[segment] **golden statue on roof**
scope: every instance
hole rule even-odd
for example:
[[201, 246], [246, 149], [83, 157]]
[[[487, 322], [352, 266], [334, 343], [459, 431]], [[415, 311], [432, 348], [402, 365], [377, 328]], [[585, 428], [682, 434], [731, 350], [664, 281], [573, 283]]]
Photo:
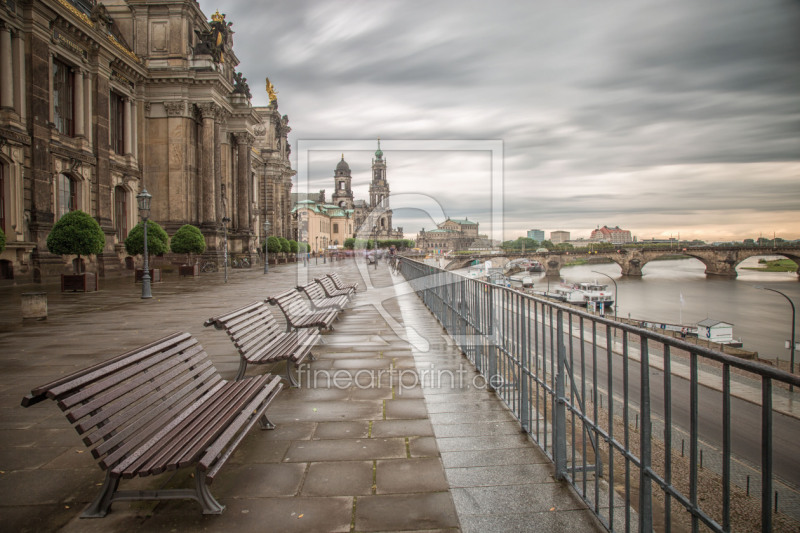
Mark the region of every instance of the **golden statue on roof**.
[[220, 14], [218, 10], [211, 16], [212, 21], [219, 22], [224, 22], [225, 16], [224, 14]]
[[267, 76], [266, 81], [266, 90], [269, 96], [269, 102], [273, 102], [277, 101], [277, 92]]

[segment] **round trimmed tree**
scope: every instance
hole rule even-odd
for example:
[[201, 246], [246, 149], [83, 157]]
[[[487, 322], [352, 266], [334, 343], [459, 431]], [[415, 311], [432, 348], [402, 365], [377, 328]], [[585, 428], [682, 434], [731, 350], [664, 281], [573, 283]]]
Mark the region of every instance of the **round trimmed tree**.
[[0, 252], [1, 254], [4, 250], [6, 246], [6, 238], [5, 234], [2, 229], [1, 227], [0, 230]]
[[309, 249], [309, 244], [305, 242], [298, 242], [298, 252], [305, 254], [308, 253]]
[[290, 250], [290, 252], [294, 254], [298, 253], [299, 245], [298, 247], [298, 242], [294, 240], [289, 240]]
[[170, 248], [173, 253], [183, 253], [187, 254], [187, 263], [191, 263], [191, 254], [200, 254], [204, 252], [206, 248], [206, 244], [205, 239], [198, 227], [188, 224], [178, 229], [170, 240]]
[[290, 253], [291, 251], [291, 247], [288, 240], [286, 238], [280, 237], [279, 236], [279, 240], [281, 248], [281, 252], [286, 253]]
[[281, 244], [278, 237], [274, 236], [270, 236], [267, 240], [266, 247], [268, 253], [280, 253], [282, 250]]
[[74, 264], [74, 273], [78, 274], [81, 255], [96, 255], [102, 253], [105, 245], [105, 236], [97, 221], [87, 213], [76, 209], [64, 215], [56, 222], [47, 238], [47, 247], [50, 252], [57, 255], [76, 255], [78, 259]]
[[[148, 256], [157, 255], [161, 255], [169, 250], [168, 246], [169, 238], [164, 229], [158, 224], [152, 221], [148, 221], [147, 225], [148, 241]], [[144, 233], [143, 224], [141, 221], [130, 231], [125, 241], [125, 248], [127, 253], [132, 256], [137, 255], [142, 255], [144, 252]]]

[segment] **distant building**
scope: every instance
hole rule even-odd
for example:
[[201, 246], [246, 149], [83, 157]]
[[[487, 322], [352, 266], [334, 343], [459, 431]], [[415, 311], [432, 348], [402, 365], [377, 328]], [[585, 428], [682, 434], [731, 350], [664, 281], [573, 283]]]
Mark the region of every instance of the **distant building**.
[[552, 231], [550, 235], [550, 239], [553, 244], [557, 244], [569, 242], [570, 238], [570, 232], [566, 231]]
[[539, 242], [542, 242], [545, 238], [545, 234], [543, 230], [537, 229], [527, 230], [527, 237], [530, 239], [535, 240]]
[[623, 244], [633, 242], [630, 231], [622, 229], [618, 226], [611, 228], [604, 226], [592, 231], [590, 238], [590, 240], [598, 242], [609, 242], [615, 244]]
[[481, 248], [487, 247], [482, 241], [488, 240], [487, 235], [478, 235], [479, 223], [465, 219], [461, 220], [448, 218], [435, 229], [427, 231], [423, 228], [417, 236], [416, 241], [416, 247], [428, 252], [437, 253], [470, 249], [476, 242], [481, 241]]

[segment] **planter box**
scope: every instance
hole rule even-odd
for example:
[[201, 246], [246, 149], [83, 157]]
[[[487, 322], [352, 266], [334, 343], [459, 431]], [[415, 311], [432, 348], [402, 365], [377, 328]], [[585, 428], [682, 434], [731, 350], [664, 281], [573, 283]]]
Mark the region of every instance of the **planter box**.
[[179, 276], [199, 276], [199, 267], [198, 263], [193, 265], [179, 265]]
[[[156, 282], [161, 282], [162, 280], [161, 269], [153, 268], [149, 270], [151, 281], [151, 283]], [[136, 269], [135, 276], [135, 282], [141, 282], [144, 274], [144, 269]]]
[[96, 273], [88, 272], [89, 273], [67, 275], [62, 273], [61, 278], [61, 288], [62, 292], [69, 291], [74, 291], [89, 292], [98, 290], [97, 275]]

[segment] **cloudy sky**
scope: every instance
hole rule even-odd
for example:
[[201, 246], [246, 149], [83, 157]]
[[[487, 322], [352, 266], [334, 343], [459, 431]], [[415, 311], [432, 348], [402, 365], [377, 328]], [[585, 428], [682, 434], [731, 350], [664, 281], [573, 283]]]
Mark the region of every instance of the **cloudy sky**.
[[[383, 139], [392, 193], [425, 193], [436, 199], [448, 217], [479, 220], [482, 231], [489, 231], [493, 172], [491, 151], [441, 150], [437, 140], [502, 140], [504, 230], [506, 239], [523, 235], [526, 229], [567, 230], [575, 237], [587, 237], [595, 226], [620, 226], [642, 239], [676, 236], [720, 241], [773, 235], [800, 239], [800, 2], [791, 0], [494, 1], [304, 1], [200, 0], [208, 18], [217, 9], [233, 22], [235, 53], [253, 92], [253, 105], [267, 105], [263, 79], [268, 75], [278, 91], [279, 110], [290, 117], [292, 147], [302, 141]], [[372, 152], [367, 151], [331, 149], [308, 152], [308, 189], [333, 191], [333, 172], [342, 152], [353, 170], [356, 197], [366, 198]], [[402, 225], [408, 237], [437, 220], [404, 209], [395, 213], [395, 225]], [[395, 140], [430, 140], [425, 149], [410, 151], [388, 149]]]

